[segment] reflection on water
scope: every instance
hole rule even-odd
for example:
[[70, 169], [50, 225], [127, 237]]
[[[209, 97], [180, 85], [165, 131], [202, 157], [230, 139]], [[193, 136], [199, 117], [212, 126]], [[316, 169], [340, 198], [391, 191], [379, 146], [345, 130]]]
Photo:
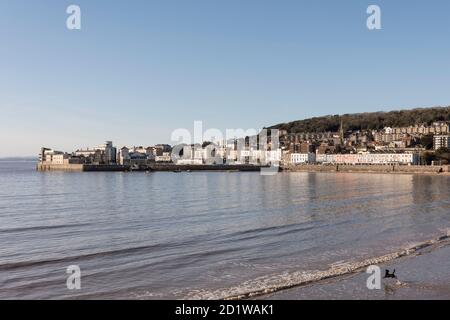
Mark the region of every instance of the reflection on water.
[[[256, 173], [83, 173], [35, 172], [32, 164], [0, 163], [0, 298], [182, 298], [199, 289], [217, 289], [230, 287], [259, 277], [274, 276], [293, 271], [326, 269], [330, 265], [339, 261], [356, 260], [383, 254], [411, 242], [428, 239], [450, 225], [450, 204], [449, 177], [419, 175], [287, 173], [274, 176], [262, 176]], [[73, 263], [82, 269], [82, 291], [67, 291], [65, 268]]]

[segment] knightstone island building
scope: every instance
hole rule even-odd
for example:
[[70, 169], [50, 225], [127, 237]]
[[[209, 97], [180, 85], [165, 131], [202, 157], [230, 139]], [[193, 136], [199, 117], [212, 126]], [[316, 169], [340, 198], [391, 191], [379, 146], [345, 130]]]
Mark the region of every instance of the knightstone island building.
[[81, 164], [106, 165], [112, 165], [116, 164], [116, 157], [117, 153], [116, 149], [111, 141], [107, 141], [105, 144], [89, 149], [89, 148], [77, 150], [71, 154], [65, 152], [59, 151], [54, 150], [49, 148], [41, 148], [39, 159], [42, 164], [54, 164], [58, 165]]

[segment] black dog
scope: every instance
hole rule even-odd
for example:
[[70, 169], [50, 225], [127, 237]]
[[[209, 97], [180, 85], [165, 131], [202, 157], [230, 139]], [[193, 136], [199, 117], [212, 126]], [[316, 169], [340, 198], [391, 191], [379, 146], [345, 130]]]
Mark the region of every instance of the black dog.
[[386, 270], [384, 278], [386, 279], [387, 278], [393, 278], [397, 279], [397, 276], [395, 274], [396, 271], [395, 268], [392, 274], [388, 271], [390, 270]]

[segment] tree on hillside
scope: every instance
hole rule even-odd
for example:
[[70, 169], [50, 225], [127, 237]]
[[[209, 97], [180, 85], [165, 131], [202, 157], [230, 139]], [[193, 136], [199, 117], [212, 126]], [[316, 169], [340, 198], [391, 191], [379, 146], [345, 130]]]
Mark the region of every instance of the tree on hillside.
[[418, 124], [423, 124], [430, 125], [436, 121], [450, 121], [450, 107], [440, 107], [438, 108], [432, 108], [407, 110], [386, 112], [362, 113], [358, 114], [332, 115], [284, 123], [269, 127], [269, 129], [281, 129], [286, 130], [291, 133], [309, 132], [313, 133], [318, 132], [337, 132], [340, 127], [341, 119], [345, 130], [379, 130], [385, 127], [405, 127]]
[[432, 134], [430, 135], [426, 135], [421, 137], [419, 143], [427, 150], [431, 150], [433, 147], [433, 136]]

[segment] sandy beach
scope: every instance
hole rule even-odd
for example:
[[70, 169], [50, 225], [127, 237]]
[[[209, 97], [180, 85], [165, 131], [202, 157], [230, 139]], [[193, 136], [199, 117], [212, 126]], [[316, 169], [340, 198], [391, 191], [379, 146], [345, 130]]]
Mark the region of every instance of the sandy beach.
[[450, 300], [450, 245], [446, 243], [420, 250], [417, 254], [395, 260], [380, 266], [383, 276], [386, 269], [391, 271], [395, 269], [398, 280], [390, 279], [382, 279], [382, 290], [368, 290], [366, 284], [369, 275], [363, 271], [346, 276], [321, 281], [314, 284], [304, 286], [282, 291], [260, 297], [259, 299], [278, 300], [342, 300], [353, 299], [376, 300]]

